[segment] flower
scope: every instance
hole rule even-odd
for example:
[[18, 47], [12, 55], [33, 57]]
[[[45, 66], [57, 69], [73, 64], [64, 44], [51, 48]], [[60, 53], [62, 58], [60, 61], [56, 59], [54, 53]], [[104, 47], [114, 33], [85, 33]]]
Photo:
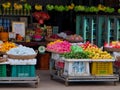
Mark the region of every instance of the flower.
[[42, 12], [35, 12], [33, 13], [33, 17], [35, 17], [35, 18], [38, 22], [39, 24], [43, 24], [44, 22], [44, 20], [49, 20], [50, 18], [49, 14], [45, 12], [41, 11]]

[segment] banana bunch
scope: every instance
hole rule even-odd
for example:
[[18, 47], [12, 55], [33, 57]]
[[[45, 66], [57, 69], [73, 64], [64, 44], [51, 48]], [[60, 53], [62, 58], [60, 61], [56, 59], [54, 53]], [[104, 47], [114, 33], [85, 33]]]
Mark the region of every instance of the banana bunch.
[[35, 10], [42, 10], [42, 5], [36, 4], [35, 5]]
[[106, 6], [99, 4], [98, 6], [98, 10], [103, 11], [105, 11], [106, 7]]
[[14, 4], [14, 9], [19, 10], [21, 10], [23, 7], [21, 4], [15, 3]]
[[74, 6], [75, 7], [74, 3], [70, 3], [72, 4], [68, 5], [69, 10], [73, 10]]
[[10, 8], [11, 4], [10, 2], [6, 2], [2, 4], [3, 8]]

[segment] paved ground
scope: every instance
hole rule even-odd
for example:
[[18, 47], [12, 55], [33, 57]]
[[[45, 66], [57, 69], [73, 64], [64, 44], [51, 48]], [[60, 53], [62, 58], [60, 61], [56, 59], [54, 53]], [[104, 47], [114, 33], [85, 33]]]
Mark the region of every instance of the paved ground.
[[38, 88], [34, 88], [34, 85], [32, 84], [0, 84], [0, 89], [3, 90], [22, 90], [20, 89], [25, 90], [120, 90], [120, 83], [119, 83], [115, 86], [114, 87], [113, 82], [101, 82], [103, 83], [99, 82], [86, 82], [82, 83], [84, 82], [76, 83], [69, 83], [71, 84], [67, 87], [65, 86], [63, 81], [57, 80], [50, 80], [50, 78], [49, 71], [40, 71], [40, 80], [41, 78]]

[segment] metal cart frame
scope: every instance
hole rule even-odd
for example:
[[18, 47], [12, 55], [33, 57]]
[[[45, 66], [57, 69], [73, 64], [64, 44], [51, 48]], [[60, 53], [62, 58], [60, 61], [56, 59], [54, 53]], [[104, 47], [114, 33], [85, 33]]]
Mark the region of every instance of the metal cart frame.
[[31, 83], [35, 84], [35, 88], [37, 88], [39, 84], [40, 79], [39, 78], [38, 76], [34, 77], [0, 77], [0, 83]]
[[65, 85], [68, 86], [69, 84], [69, 82], [84, 82], [88, 81], [86, 82], [91, 81], [89, 82], [94, 81], [100, 81], [98, 82], [103, 81], [112, 81], [114, 84], [115, 86], [119, 80], [119, 75], [117, 74], [102, 76], [90, 76], [92, 75], [88, 76], [71, 76], [63, 75], [59, 75], [57, 70], [53, 69], [54, 65], [54, 61], [56, 61], [54, 59], [50, 59], [50, 78], [53, 79], [55, 78], [65, 81]]

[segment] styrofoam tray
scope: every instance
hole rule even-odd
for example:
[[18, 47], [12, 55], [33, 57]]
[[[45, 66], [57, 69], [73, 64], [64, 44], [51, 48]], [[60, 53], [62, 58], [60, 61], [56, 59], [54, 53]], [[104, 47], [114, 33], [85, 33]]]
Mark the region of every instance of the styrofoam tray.
[[113, 59], [61, 59], [65, 61], [72, 62], [83, 61], [87, 62], [85, 61], [90, 62], [114, 62], [115, 61], [114, 57]]
[[14, 59], [8, 59], [9, 64], [12, 65], [35, 65], [37, 61], [36, 59], [23, 60], [21, 59], [22, 60]]

